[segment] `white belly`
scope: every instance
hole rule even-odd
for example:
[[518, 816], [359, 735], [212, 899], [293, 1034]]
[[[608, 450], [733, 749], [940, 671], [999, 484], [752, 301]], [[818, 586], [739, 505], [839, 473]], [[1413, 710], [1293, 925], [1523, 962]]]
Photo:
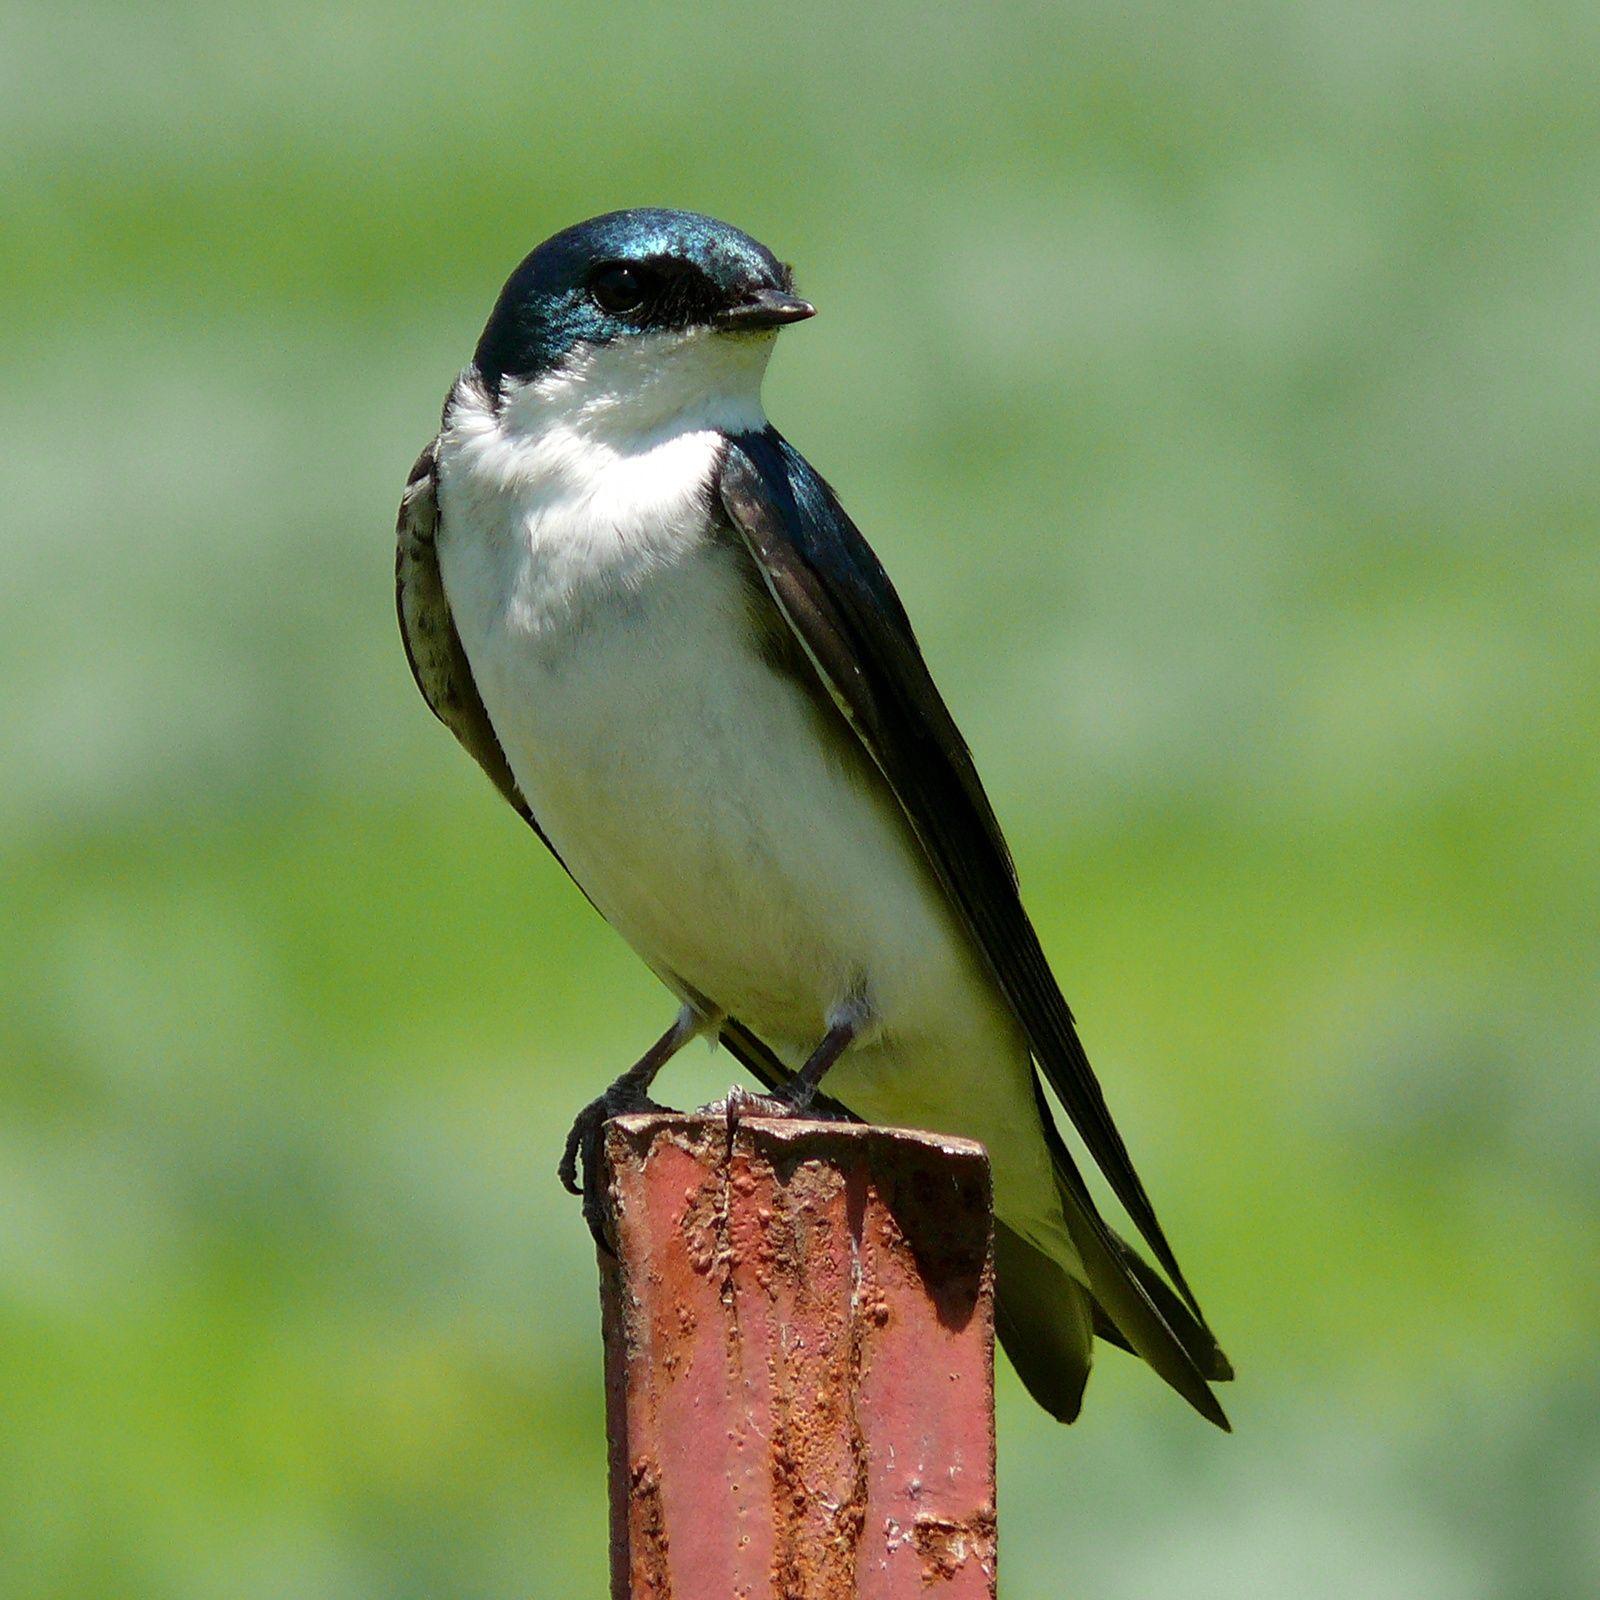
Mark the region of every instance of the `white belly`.
[[[1029, 1233], [1059, 1232], [1048, 1155], [1036, 1124], [1025, 1041], [927, 867], [893, 798], [855, 741], [831, 736], [812, 696], [760, 655], [741, 549], [707, 533], [703, 497], [717, 442], [671, 441], [672, 472], [635, 458], [624, 470], [652, 486], [654, 505], [622, 483], [580, 496], [545, 491], [479, 495], [464, 470], [443, 476], [439, 554], [452, 612], [479, 691], [519, 786], [557, 853], [597, 907], [658, 974], [745, 1022], [794, 1066], [820, 1041], [837, 1006], [860, 997], [870, 1007], [870, 1030], [829, 1076], [828, 1088], [868, 1119], [926, 1126], [983, 1139], [994, 1157], [997, 1204]], [[659, 485], [670, 476], [685, 492], [663, 502]]]
[[526, 629], [507, 614], [461, 631], [481, 694], [524, 794], [561, 857], [603, 914], [658, 971], [674, 975], [766, 1035], [807, 1049], [826, 1031], [828, 1012], [860, 990], [885, 1028], [914, 1027], [948, 1006], [951, 986], [972, 989], [963, 944], [898, 815], [857, 750], [825, 741], [813, 701], [759, 656], [746, 610], [748, 598], [732, 549], [704, 542], [679, 553], [632, 588], [612, 587], [581, 609]]

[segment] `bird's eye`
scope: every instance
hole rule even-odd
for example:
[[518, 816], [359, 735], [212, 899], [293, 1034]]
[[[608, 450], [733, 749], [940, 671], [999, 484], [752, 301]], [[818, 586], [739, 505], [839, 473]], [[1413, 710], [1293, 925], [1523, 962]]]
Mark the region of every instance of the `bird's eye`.
[[624, 264], [613, 264], [601, 268], [590, 281], [590, 294], [597, 304], [608, 313], [621, 314], [636, 310], [644, 303], [647, 292], [646, 276], [638, 269]]

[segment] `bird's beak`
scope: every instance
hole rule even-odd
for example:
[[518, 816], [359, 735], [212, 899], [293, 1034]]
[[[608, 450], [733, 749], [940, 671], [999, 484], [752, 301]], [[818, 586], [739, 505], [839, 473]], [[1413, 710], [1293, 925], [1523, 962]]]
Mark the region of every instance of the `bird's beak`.
[[715, 314], [712, 324], [721, 330], [746, 331], [773, 328], [807, 319], [815, 314], [815, 307], [807, 301], [782, 290], [764, 288], [756, 291], [744, 300]]

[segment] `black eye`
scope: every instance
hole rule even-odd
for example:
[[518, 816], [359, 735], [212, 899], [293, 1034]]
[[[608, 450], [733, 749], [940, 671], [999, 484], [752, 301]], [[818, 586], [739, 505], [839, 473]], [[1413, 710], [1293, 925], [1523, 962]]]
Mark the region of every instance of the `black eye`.
[[645, 302], [648, 286], [645, 274], [637, 268], [623, 264], [612, 264], [598, 269], [590, 283], [590, 293], [598, 306], [609, 313], [622, 314], [636, 310]]

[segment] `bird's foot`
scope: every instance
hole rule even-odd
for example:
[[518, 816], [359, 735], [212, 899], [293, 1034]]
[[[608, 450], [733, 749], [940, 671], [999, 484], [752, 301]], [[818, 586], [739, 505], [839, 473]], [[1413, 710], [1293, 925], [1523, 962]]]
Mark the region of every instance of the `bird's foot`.
[[796, 1082], [776, 1094], [757, 1094], [739, 1085], [732, 1086], [725, 1097], [701, 1107], [696, 1115], [727, 1119], [730, 1130], [744, 1118], [797, 1119], [821, 1121], [851, 1121], [849, 1115], [829, 1102], [818, 1101], [814, 1095], [795, 1094]]
[[[557, 1176], [570, 1193], [582, 1196], [584, 1217], [599, 1248], [613, 1254], [606, 1233], [600, 1181], [600, 1138], [606, 1122], [621, 1115], [669, 1109], [649, 1099], [648, 1091], [658, 1073], [680, 1048], [708, 1025], [707, 1019], [689, 1003], [683, 1004], [672, 1026], [656, 1041], [639, 1061], [578, 1114], [568, 1135]], [[578, 1169], [582, 1165], [581, 1185]]]
[[724, 1100], [704, 1108], [704, 1113], [726, 1117], [730, 1133], [743, 1116], [822, 1120], [853, 1120], [825, 1099], [819, 1103], [818, 1092], [823, 1077], [854, 1040], [866, 1015], [864, 1004], [855, 1002], [837, 1012], [821, 1042], [782, 1088], [772, 1095], [756, 1095], [735, 1085]]
[[615, 1254], [605, 1233], [605, 1210], [602, 1197], [600, 1143], [605, 1124], [615, 1117], [644, 1112], [670, 1110], [652, 1100], [645, 1089], [625, 1075], [579, 1112], [569, 1132], [557, 1173], [565, 1189], [581, 1198], [583, 1216], [597, 1245], [608, 1254]]
[[787, 1101], [775, 1095], [757, 1094], [738, 1084], [731, 1086], [726, 1096], [700, 1107], [695, 1114], [702, 1117], [725, 1118], [731, 1126], [744, 1117], [773, 1118], [793, 1117], [801, 1114]]

